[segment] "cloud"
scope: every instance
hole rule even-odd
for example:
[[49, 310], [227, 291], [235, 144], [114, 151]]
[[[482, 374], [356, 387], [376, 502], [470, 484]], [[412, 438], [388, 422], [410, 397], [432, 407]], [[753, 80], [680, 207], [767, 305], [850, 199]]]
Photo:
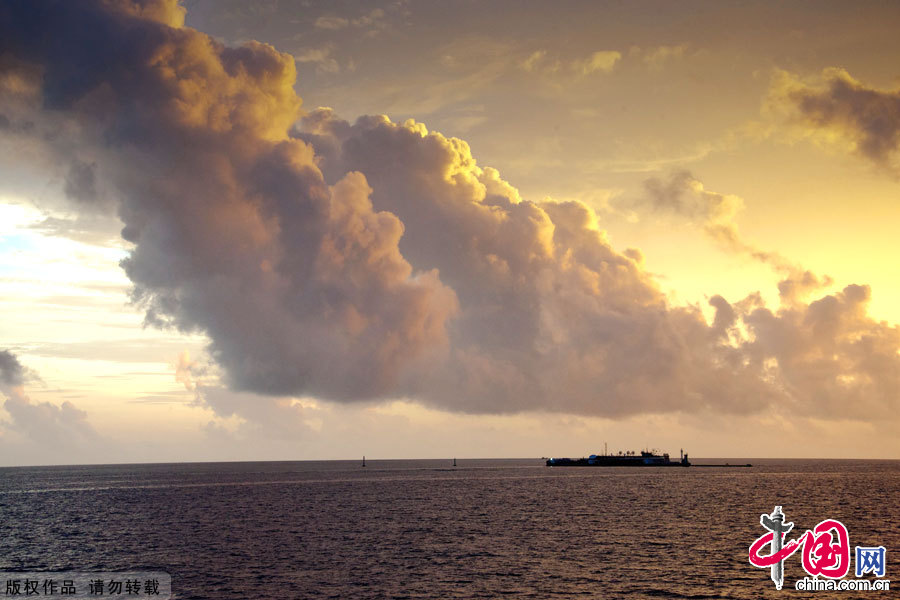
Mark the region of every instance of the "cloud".
[[340, 66], [337, 60], [331, 56], [331, 47], [324, 47], [322, 48], [313, 48], [302, 50], [292, 56], [299, 63], [310, 63], [315, 65], [318, 72], [332, 73], [336, 73], [340, 71]]
[[545, 58], [547, 53], [546, 50], [537, 50], [532, 53], [525, 59], [519, 63], [520, 68], [526, 71], [530, 72], [535, 70], [540, 62]]
[[[293, 58], [257, 42], [229, 48], [195, 30], [179, 27], [173, 3], [63, 3], [50, 12], [24, 1], [0, 7], [0, 53], [23, 82], [35, 71], [42, 73], [27, 103], [19, 93], [0, 99], [0, 113], [58, 129], [54, 138], [41, 138], [57, 155], [93, 165], [94, 182], [116, 195], [125, 240], [135, 245], [121, 265], [134, 285], [133, 300], [145, 309], [147, 324], [208, 335], [209, 352], [229, 389], [197, 380], [196, 368], [186, 355], [176, 366], [179, 379], [224, 421], [305, 423], [299, 396], [353, 403], [405, 397], [441, 409], [473, 413], [547, 411], [616, 417], [674, 411], [743, 414], [779, 407], [825, 418], [847, 415], [853, 402], [866, 405], [861, 420], [898, 414], [891, 376], [874, 382], [875, 375], [898, 366], [896, 330], [866, 317], [867, 290], [858, 286], [806, 303], [812, 280], [789, 275], [784, 292], [795, 300], [772, 312], [753, 297], [734, 304], [715, 298], [716, 317], [710, 326], [698, 306], [673, 306], [641, 264], [639, 251], [616, 252], [600, 229], [594, 212], [582, 202], [529, 202], [494, 169], [478, 165], [465, 141], [443, 136], [414, 121], [396, 123], [383, 116], [364, 116], [350, 124], [326, 108], [309, 112], [289, 137], [288, 132], [300, 116]], [[740, 242], [731, 220], [740, 205], [731, 197], [711, 193], [684, 174], [657, 189], [658, 204], [701, 220], [713, 235]], [[581, 75], [610, 70], [620, 58], [609, 52], [592, 54], [576, 68]], [[832, 394], [817, 405], [818, 391]]]
[[317, 18], [314, 24], [315, 28], [330, 30], [338, 30], [348, 26], [350, 22], [348, 19], [342, 17], [331, 15], [325, 15]]
[[[309, 401], [304, 402], [291, 397], [275, 397], [230, 390], [221, 384], [221, 373], [207, 360], [192, 359], [188, 350], [180, 352], [173, 363], [176, 381], [184, 386], [185, 390], [192, 395], [192, 406], [209, 409], [213, 414], [213, 419], [206, 424], [204, 430], [210, 438], [237, 443], [248, 441], [269, 441], [273, 440], [292, 441], [310, 431], [309, 421], [316, 418], [315, 411], [316, 403]], [[183, 402], [184, 394], [180, 392], [171, 392], [169, 396], [141, 398], [143, 402], [172, 402], [179, 398]]]
[[736, 310], [747, 332], [736, 345], [736, 356], [759, 367], [761, 377], [768, 377], [777, 385], [781, 396], [790, 400], [783, 405], [786, 414], [828, 418], [843, 418], [874, 421], [895, 419], [900, 397], [900, 327], [871, 319], [866, 310], [871, 296], [868, 286], [848, 285], [841, 291], [807, 303], [794, 299], [775, 312], [751, 302], [735, 307], [724, 304], [723, 309]]
[[596, 72], [607, 73], [611, 72], [617, 63], [622, 57], [621, 53], [617, 51], [598, 51], [593, 53], [585, 59], [573, 62], [573, 68], [583, 75], [588, 75]]
[[67, 196], [78, 200], [87, 201], [93, 200], [97, 196], [95, 168], [96, 165], [75, 159], [72, 163], [66, 176], [64, 189]]
[[568, 61], [558, 58], [550, 59], [546, 50], [540, 49], [533, 52], [525, 58], [519, 61], [518, 67], [527, 72], [541, 73], [547, 75], [567, 74], [581, 77], [597, 73], [610, 73], [623, 55], [617, 51], [596, 51], [585, 57]]
[[108, 248], [122, 245], [120, 234], [121, 222], [112, 214], [95, 213], [90, 211], [85, 211], [70, 217], [48, 215], [28, 227], [44, 235], [67, 238], [80, 243]]
[[375, 8], [364, 14], [352, 19], [347, 18], [335, 15], [324, 15], [317, 18], [314, 23], [314, 26], [319, 29], [335, 31], [343, 29], [351, 26], [368, 30], [366, 34], [371, 34], [387, 27], [385, 20], [385, 11], [380, 8]]
[[505, 75], [512, 64], [510, 43], [492, 38], [466, 36], [449, 42], [436, 49], [434, 58], [440, 65], [441, 69], [430, 69], [428, 73], [411, 81], [405, 78], [389, 79], [372, 88], [373, 101], [385, 107], [388, 112], [411, 114], [431, 114], [441, 110], [455, 110], [471, 108], [470, 100], [481, 90], [489, 87]]
[[[140, 363], [165, 362], [174, 349], [182, 347], [184, 343], [183, 339], [171, 340], [159, 339], [149, 346], [145, 337], [130, 339], [101, 338], [68, 342], [53, 342], [33, 343], [30, 347], [29, 353], [34, 356], [75, 359], [89, 361], [102, 361], [124, 363]], [[76, 305], [79, 300], [69, 297], [62, 297], [59, 302], [68, 306]], [[81, 298], [84, 305], [89, 306], [97, 300]]]
[[826, 68], [818, 78], [806, 80], [785, 71], [778, 71], [773, 78], [766, 109], [783, 118], [794, 128], [794, 133], [826, 144], [843, 146], [881, 167], [897, 172], [900, 167], [900, 89], [886, 90], [868, 86], [855, 79], [844, 69]]
[[643, 48], [643, 49], [636, 47], [632, 49], [633, 53], [640, 55], [643, 63], [653, 70], [660, 70], [668, 63], [682, 59], [688, 47], [687, 43], [679, 45], [664, 45], [653, 47]]
[[657, 178], [646, 179], [644, 185], [650, 205], [655, 210], [669, 211], [699, 221], [712, 228], [726, 228], [733, 227], [734, 216], [743, 208], [743, 200], [736, 196], [717, 193], [706, 190], [703, 184], [689, 172], [684, 170], [671, 173], [668, 182]]
[[867, 309], [871, 294], [868, 285], [849, 285], [839, 292], [810, 299], [814, 294], [833, 283], [830, 277], [820, 277], [788, 261], [776, 253], [763, 251], [742, 239], [734, 220], [744, 203], [739, 197], [709, 191], [687, 171], [673, 173], [668, 180], [650, 179], [645, 182], [646, 197], [644, 201], [655, 209], [698, 221], [706, 233], [727, 251], [745, 255], [770, 265], [785, 277], [778, 284], [780, 307], [774, 311], [764, 306], [758, 295], [752, 295], [733, 305], [720, 296], [713, 296], [708, 303], [716, 310], [711, 330], [720, 339], [729, 341], [730, 350], [722, 355], [726, 360], [743, 362], [755, 372], [755, 377], [773, 384], [769, 391], [782, 411], [810, 417], [839, 418], [892, 419], [891, 412], [897, 408], [900, 388], [900, 327], [871, 319]]
[[197, 361], [191, 359], [188, 351], [184, 349], [177, 357], [174, 363], [175, 369], [175, 380], [183, 385], [187, 391], [194, 392], [199, 388], [196, 381], [197, 376], [202, 374], [202, 368]]
[[828, 276], [818, 276], [785, 258], [778, 253], [761, 249], [743, 238], [735, 221], [736, 217], [744, 206], [743, 200], [735, 195], [718, 193], [708, 189], [687, 170], [672, 172], [668, 179], [650, 178], [644, 181], [645, 196], [627, 204], [629, 208], [641, 208], [648, 207], [657, 212], [666, 213], [693, 221], [700, 225], [705, 233], [725, 252], [744, 256], [768, 265], [784, 278], [778, 284], [781, 304], [792, 305], [833, 284], [833, 280]]
[[0, 353], [0, 383], [6, 386], [21, 386], [23, 383], [23, 368], [17, 357], [11, 352], [3, 349]]
[[29, 374], [13, 353], [3, 349], [0, 353], [0, 392], [6, 397], [3, 406], [11, 421], [0, 421], [0, 440], [5, 446], [10, 440], [43, 445], [51, 443], [58, 449], [70, 448], [74, 445], [86, 443], [95, 434], [87, 419], [87, 413], [66, 400], [60, 406], [47, 402], [33, 402], [25, 392], [23, 387], [24, 381]]
[[59, 447], [71, 446], [69, 442], [86, 442], [96, 435], [88, 422], [87, 413], [68, 401], [64, 401], [60, 406], [47, 402], [33, 402], [26, 394], [13, 392], [8, 395], [3, 407], [11, 417], [11, 422], [4, 424], [8, 432], [27, 437], [31, 441], [39, 443], [51, 443]]
[[[375, 8], [351, 21], [355, 27], [365, 28], [370, 30], [369, 33], [388, 27], [384, 21], [385, 15], [385, 11], [380, 8]], [[399, 5], [395, 5], [392, 8], [396, 9]]]
[[[50, 143], [56, 152], [89, 147], [109, 184], [121, 199], [119, 215], [124, 224], [123, 237], [135, 246], [122, 265], [134, 285], [133, 300], [145, 309], [148, 324], [209, 334], [211, 351], [235, 387], [271, 394], [307, 392], [334, 399], [372, 398], [395, 393], [398, 380], [419, 361], [446, 349], [446, 325], [457, 309], [455, 296], [434, 270], [414, 271], [396, 248], [404, 227], [394, 215], [372, 210], [366, 180], [353, 173], [327, 186], [307, 145], [285, 134], [299, 114], [300, 101], [293, 89], [295, 75], [293, 59], [257, 42], [231, 49], [194, 30], [168, 27], [170, 17], [153, 10], [160, 20], [139, 18], [130, 4], [62, 4], [59, 11], [37, 11], [29, 2], [4, 5], [2, 50], [43, 71], [42, 107], [30, 116], [66, 124]], [[96, 33], [89, 45], [72, 40], [73, 24]], [[45, 35], [58, 35], [59, 44], [40, 43]]]
[[230, 437], [238, 441], [249, 439], [291, 441], [310, 433], [310, 420], [314, 418], [316, 411], [306, 406], [299, 400], [288, 397], [271, 397], [243, 392], [235, 392], [221, 386], [200, 386], [197, 391], [200, 405], [207, 407], [213, 411], [215, 418], [207, 424], [206, 432], [222, 437]]
[[677, 215], [699, 223], [707, 235], [712, 239], [725, 251], [736, 254], [742, 254], [771, 266], [782, 274], [797, 274], [802, 270], [777, 253], [760, 249], [744, 240], [735, 222], [735, 217], [743, 209], [744, 201], [736, 195], [719, 193], [706, 189], [703, 183], [686, 170], [672, 172], [668, 179], [650, 178], [644, 181], [645, 195], [637, 200], [630, 203], [632, 207], [648, 207], [655, 211]]
[[[461, 309], [451, 328], [451, 352], [446, 362], [414, 389], [414, 396], [447, 408], [477, 412], [512, 412], [536, 408], [605, 415], [674, 410], [696, 410], [706, 405], [720, 405], [731, 411], [753, 410], [767, 401], [760, 382], [739, 373], [725, 373], [717, 355], [721, 352], [697, 309], [670, 306], [650, 276], [641, 269], [639, 253], [620, 254], [613, 250], [598, 227], [592, 210], [578, 202], [527, 202], [493, 169], [478, 167], [465, 142], [428, 131], [419, 123], [396, 124], [383, 117], [362, 117], [354, 125], [338, 118], [329, 110], [316, 110], [303, 120], [300, 136], [314, 146], [327, 180], [337, 180], [347, 172], [362, 172], [373, 189], [374, 206], [397, 215], [407, 227], [399, 248], [412, 265], [437, 267], [443, 281], [456, 291]], [[704, 386], [703, 379], [717, 375], [732, 384], [727, 397]], [[734, 389], [739, 380], [748, 390]], [[748, 396], [754, 386], [760, 395]]]

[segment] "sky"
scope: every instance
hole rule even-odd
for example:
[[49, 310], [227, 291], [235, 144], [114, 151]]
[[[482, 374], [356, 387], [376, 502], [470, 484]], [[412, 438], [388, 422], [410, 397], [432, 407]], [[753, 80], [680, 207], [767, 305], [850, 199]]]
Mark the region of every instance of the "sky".
[[108, 0], [73, 3], [5, 2], [0, 14], [0, 465], [237, 460], [580, 456], [598, 451], [652, 448], [707, 457], [900, 458], [900, 240], [895, 233], [900, 187], [900, 6], [878, 2], [377, 2]]

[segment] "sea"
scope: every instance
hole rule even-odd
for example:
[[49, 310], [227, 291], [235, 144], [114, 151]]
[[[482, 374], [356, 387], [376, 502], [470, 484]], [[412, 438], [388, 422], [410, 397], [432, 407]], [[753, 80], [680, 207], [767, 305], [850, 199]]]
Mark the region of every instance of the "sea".
[[751, 468], [604, 468], [546, 467], [542, 459], [419, 460], [322, 461], [113, 465], [0, 468], [0, 571], [57, 572], [159, 571], [170, 575], [173, 598], [186, 599], [651, 598], [875, 598], [892, 592], [797, 592], [793, 585], [804, 575], [800, 550], [784, 562], [784, 590], [776, 591], [768, 568], [756, 568], [748, 562], [748, 546], [765, 533], [759, 518], [779, 505], [794, 528], [791, 539], [826, 519], [837, 519], [847, 527], [850, 546], [886, 547], [886, 580], [896, 575], [900, 548], [900, 461], [866, 460], [691, 459], [696, 463], [753, 463]]

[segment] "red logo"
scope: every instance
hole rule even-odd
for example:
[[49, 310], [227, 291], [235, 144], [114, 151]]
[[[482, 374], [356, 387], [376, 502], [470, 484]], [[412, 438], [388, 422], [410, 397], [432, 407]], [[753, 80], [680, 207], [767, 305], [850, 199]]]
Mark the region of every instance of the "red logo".
[[[840, 579], [847, 575], [850, 565], [850, 550], [848, 530], [841, 522], [833, 519], [824, 520], [795, 540], [785, 542], [785, 535], [793, 528], [793, 523], [785, 523], [779, 506], [771, 515], [761, 515], [760, 523], [769, 531], [755, 540], [749, 548], [749, 561], [753, 566], [761, 568], [771, 567], [773, 580], [779, 590], [783, 581], [783, 561], [789, 557], [802, 547], [802, 567], [812, 577], [820, 576], [832, 579]], [[767, 545], [770, 549], [769, 554], [760, 554]]]

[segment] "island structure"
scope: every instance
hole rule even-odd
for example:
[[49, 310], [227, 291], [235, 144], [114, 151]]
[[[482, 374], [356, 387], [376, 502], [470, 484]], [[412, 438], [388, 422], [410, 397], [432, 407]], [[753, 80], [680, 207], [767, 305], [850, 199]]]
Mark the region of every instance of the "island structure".
[[687, 454], [682, 451], [680, 461], [672, 461], [668, 453], [660, 454], [656, 451], [645, 451], [638, 454], [632, 451], [615, 454], [593, 454], [586, 458], [575, 459], [571, 458], [549, 458], [546, 462], [546, 466], [578, 466], [611, 467], [617, 466], [630, 467], [691, 467]]

